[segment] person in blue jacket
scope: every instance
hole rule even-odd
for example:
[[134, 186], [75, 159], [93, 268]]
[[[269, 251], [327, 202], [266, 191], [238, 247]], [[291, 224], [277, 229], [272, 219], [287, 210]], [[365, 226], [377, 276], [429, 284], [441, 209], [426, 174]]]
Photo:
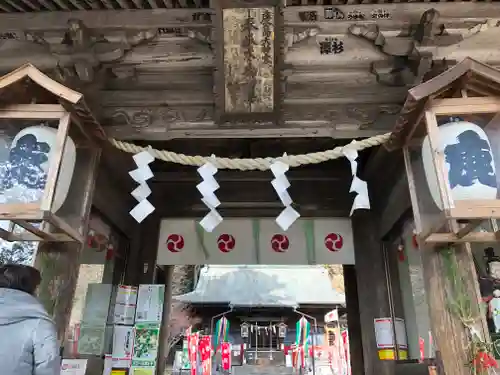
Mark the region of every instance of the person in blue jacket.
[[40, 302], [35, 297], [36, 290], [41, 281], [41, 277], [39, 271], [29, 266], [9, 264], [0, 266], [0, 375], [59, 375], [61, 363], [55, 325]]

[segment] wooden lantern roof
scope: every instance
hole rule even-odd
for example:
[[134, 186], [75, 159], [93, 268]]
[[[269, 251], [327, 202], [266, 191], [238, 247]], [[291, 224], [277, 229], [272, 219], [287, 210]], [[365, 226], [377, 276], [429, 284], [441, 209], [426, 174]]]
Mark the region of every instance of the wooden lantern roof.
[[461, 90], [466, 90], [469, 97], [500, 97], [500, 71], [490, 66], [477, 61], [471, 58], [466, 58], [458, 64], [439, 75], [427, 81], [408, 90], [408, 95], [388, 141], [384, 146], [390, 151], [395, 150], [404, 146], [404, 145], [414, 133], [415, 129], [421, 121], [423, 111], [429, 99], [449, 98], [460, 94]]
[[106, 139], [104, 131], [90, 110], [85, 101], [82, 94], [67, 87], [59, 83], [43, 73], [31, 64], [25, 64], [19, 68], [1, 77], [0, 78], [0, 108], [4, 109], [8, 107], [12, 108], [18, 105], [36, 104], [43, 105], [60, 104], [91, 134], [100, 139]]

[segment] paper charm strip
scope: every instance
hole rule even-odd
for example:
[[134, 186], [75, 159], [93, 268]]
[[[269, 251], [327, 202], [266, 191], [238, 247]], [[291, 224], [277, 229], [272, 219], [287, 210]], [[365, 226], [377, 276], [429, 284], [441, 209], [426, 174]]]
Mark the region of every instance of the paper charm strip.
[[139, 185], [136, 189], [131, 192], [131, 195], [139, 202], [130, 212], [130, 214], [139, 224], [154, 211], [155, 207], [146, 199], [153, 193], [146, 182], [154, 176], [149, 166], [155, 159], [148, 150], [146, 150], [132, 156], [137, 166], [137, 168], [129, 173], [133, 180], [136, 181]]
[[[358, 153], [355, 149], [348, 146], [345, 146], [342, 151], [345, 157], [349, 160], [351, 169], [351, 173], [353, 178], [349, 192], [354, 192], [356, 193], [350, 213], [350, 216], [352, 216], [353, 212], [358, 209], [370, 209], [370, 204], [367, 185], [366, 181], [361, 180], [357, 175], [357, 170], [358, 162], [357, 164]], [[350, 145], [354, 145], [357, 141], [353, 140]]]
[[202, 201], [209, 210], [208, 214], [199, 222], [206, 232], [212, 232], [223, 220], [223, 219], [216, 209], [221, 203], [215, 194], [215, 192], [220, 187], [214, 177], [218, 170], [212, 163], [208, 162], [198, 168], [197, 172], [202, 177], [202, 182], [197, 185], [198, 190], [202, 196]]
[[270, 168], [275, 178], [271, 181], [272, 185], [285, 208], [276, 219], [276, 222], [284, 232], [301, 216], [291, 205], [293, 202], [287, 190], [291, 186], [286, 176], [289, 166], [281, 161], [276, 161], [271, 164]]

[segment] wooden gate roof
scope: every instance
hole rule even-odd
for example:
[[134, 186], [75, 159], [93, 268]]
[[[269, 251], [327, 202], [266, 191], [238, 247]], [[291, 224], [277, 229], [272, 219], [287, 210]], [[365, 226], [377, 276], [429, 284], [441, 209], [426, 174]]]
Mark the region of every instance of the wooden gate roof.
[[[280, 50], [283, 90], [280, 121], [257, 122], [253, 121], [221, 122], [215, 116], [214, 88], [217, 63], [214, 52], [223, 47], [212, 32], [218, 29], [216, 0], [0, 0], [0, 75], [10, 72], [29, 62], [46, 75], [83, 94], [88, 105], [109, 137], [182, 153], [246, 158], [318, 151], [358, 139], [384, 134], [392, 130], [409, 90], [423, 81], [426, 75], [448, 69], [467, 57], [497, 66], [500, 59], [500, 5], [496, 2], [458, 2], [335, 0], [287, 0], [283, 15], [284, 27], [276, 28], [285, 42]], [[348, 214], [351, 198], [348, 193], [348, 164], [340, 161], [289, 172], [295, 191], [292, 195], [303, 216], [313, 215], [332, 216]], [[225, 205], [224, 209], [237, 217], [243, 207], [250, 207], [255, 217], [279, 210], [268, 176], [263, 172], [239, 174], [220, 172], [221, 198]], [[153, 201], [161, 202], [183, 191], [184, 199], [173, 207], [164, 207], [170, 215], [186, 216], [204, 209], [199, 202], [196, 171], [164, 163], [154, 167], [156, 185]], [[112, 164], [129, 168], [130, 156], [116, 152]], [[127, 173], [120, 171], [117, 185], [130, 183]], [[115, 150], [107, 150], [102, 154], [106, 157]], [[314, 179], [316, 190], [309, 189]]]

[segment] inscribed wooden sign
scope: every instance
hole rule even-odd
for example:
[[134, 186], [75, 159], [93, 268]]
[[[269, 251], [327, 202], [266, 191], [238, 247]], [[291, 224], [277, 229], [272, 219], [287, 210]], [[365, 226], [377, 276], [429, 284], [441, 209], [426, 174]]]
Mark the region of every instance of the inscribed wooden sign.
[[281, 70], [283, 38], [282, 19], [279, 0], [222, 0], [216, 2], [216, 40], [215, 47], [217, 66], [215, 83], [216, 103], [216, 117], [220, 122], [231, 121], [277, 121], [280, 115], [282, 98], [281, 91]]

